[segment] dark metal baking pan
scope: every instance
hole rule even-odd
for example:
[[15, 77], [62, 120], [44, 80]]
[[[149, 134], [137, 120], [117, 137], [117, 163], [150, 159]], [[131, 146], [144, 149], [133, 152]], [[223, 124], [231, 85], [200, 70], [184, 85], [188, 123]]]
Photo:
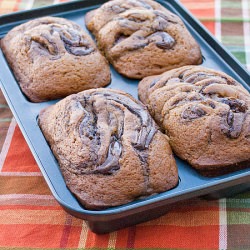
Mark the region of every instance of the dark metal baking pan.
[[[218, 177], [209, 178], [201, 176], [186, 163], [177, 158], [177, 163], [179, 170], [179, 185], [175, 188], [169, 191], [123, 205], [101, 211], [86, 210], [78, 203], [76, 199], [67, 188], [59, 169], [58, 164], [37, 124], [37, 117], [41, 109], [56, 102], [32, 103], [27, 100], [22, 93], [1, 51], [0, 52], [0, 72], [1, 88], [10, 107], [39, 166], [54, 196], [64, 209], [75, 216], [86, 220], [91, 230], [97, 233], [104, 233], [112, 231], [155, 218], [165, 213], [175, 204], [184, 200], [199, 196], [208, 195], [216, 198], [230, 195], [250, 189], [250, 169], [242, 170]], [[203, 65], [214, 69], [223, 71], [230, 75], [240, 82], [249, 90], [250, 78], [248, 73], [231, 54], [226, 51], [178, 1], [171, 0], [167, 1], [158, 1], [164, 6], [181, 17], [190, 31], [201, 47], [204, 59]], [[19, 24], [38, 17], [49, 15], [64, 17], [77, 23], [86, 30], [84, 23], [84, 15], [91, 9], [96, 8], [105, 1], [91, 0], [86, 0], [61, 4], [53, 6], [11, 14], [0, 17], [0, 37], [3, 37], [10, 29]], [[138, 81], [125, 78], [120, 75], [112, 69], [112, 83], [107, 88], [121, 89], [137, 97], [137, 87]]]

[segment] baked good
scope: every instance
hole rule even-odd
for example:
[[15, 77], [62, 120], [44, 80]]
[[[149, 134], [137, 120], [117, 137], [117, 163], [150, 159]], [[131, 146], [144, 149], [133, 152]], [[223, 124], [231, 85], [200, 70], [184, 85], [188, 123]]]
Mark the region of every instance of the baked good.
[[163, 73], [167, 70], [186, 65], [200, 64], [202, 60], [201, 52], [199, 46], [189, 32], [180, 18], [172, 13], [156, 2], [149, 0], [113, 0], [104, 4], [98, 9], [90, 12], [86, 15], [85, 20], [87, 28], [95, 35], [99, 47], [109, 61], [119, 73], [130, 78], [140, 79], [146, 76]]
[[250, 166], [250, 95], [246, 89], [239, 83], [227, 74], [199, 66], [187, 66], [169, 71], [161, 75], [148, 77], [142, 80], [139, 84], [139, 96], [141, 101], [148, 106], [150, 113], [170, 138], [170, 144], [174, 152], [181, 158], [187, 161], [202, 174], [208, 176], [218, 175]]
[[[166, 9], [161, 5], [158, 2], [150, 0], [111, 0], [113, 1], [108, 1], [99, 8], [88, 12], [85, 17], [85, 21], [88, 28], [96, 36], [98, 36], [98, 33], [104, 25], [105, 25], [119, 14], [120, 14], [130, 9], [136, 8], [150, 10], [157, 10], [166, 11]], [[172, 16], [174, 19], [174, 15], [172, 13], [168, 12], [168, 14]]]
[[20, 25], [11, 30], [1, 41], [1, 48], [23, 92], [32, 102], [40, 102], [64, 97], [70, 94], [78, 92], [87, 89], [106, 86], [110, 81], [110, 72], [108, 64], [106, 60], [97, 49], [93, 40], [76, 24], [63, 18], [51, 17], [42, 17]]
[[42, 111], [39, 116], [39, 125], [54, 154], [58, 161], [67, 186], [85, 208], [90, 209], [102, 209], [127, 203], [136, 199], [168, 190], [177, 185], [178, 175], [175, 160], [168, 142], [167, 136], [161, 133], [145, 107], [131, 96], [121, 91], [100, 88], [100, 89], [87, 90], [67, 97], [56, 104]]

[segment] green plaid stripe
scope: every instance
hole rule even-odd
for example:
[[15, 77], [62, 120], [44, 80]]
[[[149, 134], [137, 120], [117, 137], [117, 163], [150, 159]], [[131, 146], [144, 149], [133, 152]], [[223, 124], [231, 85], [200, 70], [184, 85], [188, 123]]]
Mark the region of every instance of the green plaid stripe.
[[221, 20], [227, 20], [227, 22], [223, 22], [221, 28], [222, 39], [221, 40], [228, 50], [243, 64], [250, 70], [250, 60], [249, 62], [250, 54], [250, 43], [249, 45], [250, 37], [250, 14], [249, 16], [250, 10], [250, 4], [248, 0], [242, 0], [226, 1], [222, 0], [220, 5], [224, 8], [221, 11]]
[[227, 208], [227, 243], [228, 249], [250, 249], [250, 192], [246, 192], [229, 199], [228, 198], [226, 202]]

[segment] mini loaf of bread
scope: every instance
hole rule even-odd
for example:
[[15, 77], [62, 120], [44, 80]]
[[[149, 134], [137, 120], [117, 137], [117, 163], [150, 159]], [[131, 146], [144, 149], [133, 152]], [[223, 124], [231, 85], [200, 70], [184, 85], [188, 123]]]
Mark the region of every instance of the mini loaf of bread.
[[85, 208], [90, 209], [102, 209], [127, 203], [136, 199], [168, 190], [176, 186], [178, 182], [178, 175], [175, 161], [166, 135], [162, 134], [144, 106], [138, 101], [126, 93], [114, 90], [99, 88], [101, 89], [87, 90], [67, 97], [56, 104], [42, 111], [39, 116], [39, 125], [53, 152], [58, 161], [67, 186]]
[[78, 92], [87, 89], [105, 86], [110, 83], [110, 72], [108, 64], [106, 60], [97, 49], [95, 44], [89, 36], [76, 24], [63, 18], [49, 17], [43, 17], [28, 22], [18, 26], [11, 30], [1, 41], [1, 48], [22, 90], [31, 102], [40, 102], [64, 97], [70, 94]]
[[232, 78], [224, 73], [198, 66], [187, 66], [181, 68], [169, 71], [161, 75], [148, 77], [142, 80], [139, 84], [139, 96], [141, 101], [148, 106], [150, 113], [170, 138], [170, 144], [174, 152], [181, 158], [187, 161], [202, 174], [208, 176], [218, 175], [243, 168], [250, 167], [250, 95], [244, 87]]
[[96, 37], [99, 47], [103, 52], [106, 57], [119, 73], [131, 78], [140, 79], [146, 76], [159, 74], [171, 69], [186, 65], [200, 64], [202, 60], [201, 52], [199, 46], [184, 25], [180, 18], [175, 15], [156, 2], [149, 0], [113, 0], [106, 3], [96, 10], [87, 13], [85, 19], [87, 27]]

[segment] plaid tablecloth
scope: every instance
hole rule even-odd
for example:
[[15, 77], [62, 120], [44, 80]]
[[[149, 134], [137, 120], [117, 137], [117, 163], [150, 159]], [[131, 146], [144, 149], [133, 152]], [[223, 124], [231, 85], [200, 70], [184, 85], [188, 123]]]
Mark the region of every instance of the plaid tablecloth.
[[[0, 95], [0, 148], [2, 148], [0, 158], [0, 249], [127, 249], [131, 248], [152, 249], [250, 249], [250, 191], [231, 198], [209, 201], [197, 198], [185, 203], [180, 207], [157, 219], [152, 221], [104, 235], [97, 235], [89, 231], [84, 221], [75, 218], [64, 212], [52, 196], [18, 127], [12, 117], [11, 113], [1, 93]], [[197, 17], [201, 20], [206, 27], [250, 70], [250, 0], [182, 0], [183, 4]], [[62, 2], [57, 0], [0, 0], [0, 14]]]

